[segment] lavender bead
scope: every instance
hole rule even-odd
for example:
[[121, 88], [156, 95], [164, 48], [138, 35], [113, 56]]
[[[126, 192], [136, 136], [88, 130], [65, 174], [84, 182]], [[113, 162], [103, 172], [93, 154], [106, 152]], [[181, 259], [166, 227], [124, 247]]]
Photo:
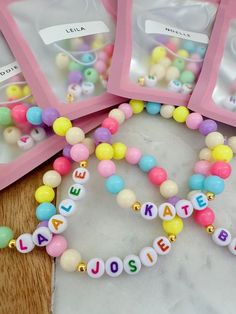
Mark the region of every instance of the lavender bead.
[[88, 50], [90, 50], [90, 46], [88, 44], [84, 43], [82, 44], [81, 44], [80, 48], [80, 52], [90, 51]]
[[68, 144], [64, 147], [63, 152], [63, 156], [71, 160], [73, 160], [71, 158], [70, 151], [72, 146]]
[[165, 45], [168, 43], [169, 39], [169, 37], [165, 35], [159, 34], [155, 37], [155, 39], [157, 42], [162, 44]]
[[41, 221], [37, 226], [37, 228], [44, 227], [48, 227], [48, 222], [46, 219], [45, 221]]
[[94, 133], [94, 140], [96, 145], [100, 144], [98, 143], [103, 143], [103, 142], [107, 143], [111, 143], [111, 138], [112, 136], [110, 131], [106, 128], [101, 127], [97, 129]]
[[173, 205], [174, 207], [176, 204], [180, 199], [178, 196], [174, 196], [170, 198], [166, 201], [169, 203]]
[[205, 136], [212, 132], [218, 131], [217, 130], [218, 127], [217, 124], [214, 120], [208, 119], [206, 120], [205, 120], [201, 123], [199, 127], [199, 131], [201, 134]]
[[61, 116], [60, 115], [60, 114], [57, 109], [53, 108], [46, 108], [48, 109], [43, 109], [42, 114], [42, 119], [43, 123], [47, 125], [48, 126], [52, 126], [54, 121]]
[[72, 84], [80, 84], [82, 82], [83, 78], [83, 77], [80, 71], [73, 71], [69, 73], [68, 77], [68, 81], [69, 85]]

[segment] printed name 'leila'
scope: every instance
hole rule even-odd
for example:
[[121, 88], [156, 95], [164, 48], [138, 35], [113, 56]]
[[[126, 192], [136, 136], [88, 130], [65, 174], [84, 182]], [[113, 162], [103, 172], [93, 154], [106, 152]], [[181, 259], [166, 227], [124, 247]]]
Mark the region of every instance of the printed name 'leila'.
[[72, 28], [66, 29], [66, 33], [70, 33], [79, 32], [86, 30], [84, 27], [75, 27], [77, 28]]

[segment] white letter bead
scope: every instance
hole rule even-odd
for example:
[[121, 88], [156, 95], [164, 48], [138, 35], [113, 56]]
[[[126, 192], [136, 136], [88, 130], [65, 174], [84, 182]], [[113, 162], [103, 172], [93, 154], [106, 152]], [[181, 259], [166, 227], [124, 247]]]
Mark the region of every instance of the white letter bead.
[[214, 232], [212, 236], [213, 241], [218, 245], [221, 246], [228, 246], [230, 243], [232, 238], [230, 233], [227, 229], [221, 228], [217, 228]]
[[124, 269], [127, 274], [132, 275], [136, 274], [140, 271], [141, 267], [141, 262], [139, 257], [135, 255], [129, 255], [127, 256], [126, 256], [123, 262], [124, 266]]
[[155, 250], [151, 247], [144, 247], [140, 252], [139, 256], [141, 261], [143, 265], [147, 267], [151, 267], [155, 265], [157, 262], [157, 254]]
[[52, 234], [49, 229], [50, 228], [44, 227], [38, 227], [34, 232], [32, 236], [32, 241], [33, 239], [34, 244], [40, 247], [46, 246], [51, 240], [52, 238]]
[[53, 216], [52, 216], [48, 222], [48, 227], [52, 233], [57, 234], [59, 234], [65, 231], [68, 225], [67, 220], [64, 216], [58, 214]]
[[85, 189], [83, 185], [79, 184], [73, 184], [73, 186], [72, 184], [68, 190], [68, 194], [71, 199], [76, 201], [82, 199], [85, 195]]
[[22, 136], [21, 136], [19, 140], [18, 139], [17, 143], [18, 146], [21, 150], [26, 151], [30, 149], [34, 146], [34, 142], [33, 138], [29, 135], [24, 135]]
[[182, 218], [187, 218], [191, 216], [193, 212], [193, 206], [191, 202], [187, 200], [183, 199], [178, 201], [175, 206], [176, 210], [178, 216]]
[[193, 195], [192, 194], [190, 201], [191, 199], [191, 202], [195, 210], [205, 210], [203, 209], [207, 208], [208, 204], [208, 200], [205, 194], [201, 193], [197, 193]]
[[182, 83], [180, 81], [176, 80], [171, 80], [168, 85], [168, 88], [169, 90], [177, 93], [181, 91], [182, 87]]
[[157, 83], [157, 77], [154, 75], [146, 75], [144, 79], [145, 82], [145, 86], [150, 87], [155, 87]]
[[98, 258], [94, 258], [90, 260], [87, 265], [87, 272], [90, 277], [95, 278], [99, 278], [103, 275], [105, 271], [105, 267], [104, 262], [102, 259]]
[[70, 84], [68, 87], [67, 92], [72, 95], [77, 99], [81, 96], [82, 92], [82, 88], [81, 87], [79, 84]]
[[159, 216], [162, 220], [166, 221], [170, 221], [171, 220], [175, 217], [176, 213], [175, 207], [172, 204], [168, 203], [164, 203], [160, 205], [158, 211]]
[[39, 142], [45, 139], [46, 138], [46, 134], [45, 130], [41, 127], [37, 127], [33, 129], [30, 134], [34, 141]]
[[156, 238], [153, 243], [153, 246], [158, 255], [166, 255], [170, 252], [171, 248], [171, 244], [167, 237], [162, 236], [157, 238]]
[[87, 169], [80, 167], [82, 168], [79, 168], [75, 169], [72, 175], [73, 180], [75, 183], [84, 184], [89, 180], [90, 176], [89, 171]]
[[122, 274], [123, 268], [123, 263], [121, 259], [117, 257], [112, 257], [108, 259], [105, 264], [106, 273], [111, 277], [117, 277]]
[[31, 234], [26, 233], [19, 236], [16, 241], [16, 249], [21, 253], [28, 253], [32, 251], [34, 249], [35, 245], [33, 242]]
[[144, 203], [141, 207], [140, 213], [143, 218], [149, 220], [155, 219], [156, 218], [158, 213], [158, 209], [156, 205], [155, 204], [150, 202], [145, 202], [147, 203]]
[[84, 81], [86, 82], [83, 82], [81, 86], [82, 88], [82, 93], [85, 95], [89, 95], [93, 94], [95, 89], [95, 85], [91, 82], [90, 82]]
[[73, 215], [77, 209], [76, 203], [71, 199], [65, 199], [61, 201], [58, 208], [59, 208], [59, 212], [61, 215], [66, 217], [69, 216]]
[[228, 247], [230, 252], [234, 255], [236, 255], [236, 238], [233, 238], [231, 242]]

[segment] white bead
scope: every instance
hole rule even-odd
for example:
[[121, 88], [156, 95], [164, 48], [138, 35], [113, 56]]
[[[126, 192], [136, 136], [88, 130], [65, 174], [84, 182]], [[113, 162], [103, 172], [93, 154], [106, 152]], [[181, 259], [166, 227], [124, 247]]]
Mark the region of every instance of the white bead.
[[212, 132], [208, 134], [205, 138], [205, 143], [208, 148], [212, 149], [216, 146], [219, 145], [223, 145], [224, 143], [224, 136], [219, 132]]
[[70, 145], [74, 145], [79, 143], [84, 140], [85, 136], [84, 132], [81, 128], [77, 127], [71, 127], [66, 133], [66, 140]]
[[158, 255], [166, 255], [170, 252], [171, 248], [171, 244], [168, 238], [167, 238], [163, 236], [159, 236], [161, 237], [156, 238], [153, 243], [153, 246]]
[[122, 208], [131, 208], [132, 206], [136, 201], [136, 197], [135, 193], [131, 190], [127, 189], [124, 189], [118, 193], [117, 197], [117, 201], [118, 205]]
[[181, 91], [182, 87], [182, 83], [180, 81], [176, 80], [171, 80], [168, 85], [168, 90], [172, 91], [177, 93]]
[[41, 247], [45, 246], [50, 243], [50, 242], [52, 238], [52, 234], [49, 229], [50, 228], [44, 227], [38, 227], [34, 232], [32, 236], [32, 239], [35, 245]]
[[233, 136], [228, 139], [228, 144], [234, 153], [236, 153], [236, 136]]
[[82, 87], [78, 84], [71, 84], [68, 86], [67, 93], [72, 95], [76, 100], [78, 100], [82, 93]]
[[144, 85], [150, 88], [154, 87], [158, 84], [157, 83], [158, 80], [156, 75], [146, 75], [144, 78]]
[[75, 201], [82, 199], [85, 195], [86, 190], [85, 189], [83, 185], [79, 184], [73, 184], [73, 186], [72, 184], [68, 190], [68, 193], [69, 197], [73, 200], [77, 200]]
[[44, 128], [40, 127], [35, 127], [31, 132], [30, 134], [34, 141], [39, 142], [45, 139], [46, 137], [46, 130], [45, 132]]
[[205, 210], [203, 209], [207, 208], [208, 204], [208, 200], [206, 195], [200, 192], [198, 193], [194, 193], [196, 194], [192, 195], [190, 200], [192, 204], [194, 209], [197, 210]]
[[169, 81], [178, 79], [180, 75], [180, 73], [179, 69], [173, 66], [171, 66], [167, 69], [165, 77], [166, 81], [170, 82]]
[[80, 167], [78, 168], [77, 168], [73, 171], [72, 178], [75, 183], [84, 184], [89, 181], [90, 175], [89, 171], [85, 168]]
[[193, 85], [191, 84], [186, 83], [184, 84], [183, 85], [181, 91], [181, 93], [187, 95], [192, 93], [193, 89]]
[[155, 250], [151, 247], [144, 247], [140, 252], [139, 256], [142, 264], [147, 267], [151, 267], [155, 265], [157, 262], [157, 254]]
[[56, 59], [55, 62], [58, 68], [62, 70], [67, 69], [69, 64], [70, 60], [67, 54], [61, 52], [56, 55]]
[[77, 268], [81, 261], [82, 260], [81, 257], [80, 253], [76, 250], [72, 249], [67, 249], [69, 250], [64, 251], [62, 255], [61, 256], [60, 260], [60, 264], [63, 269], [64, 270], [68, 272], [73, 272], [77, 270]]
[[170, 180], [165, 180], [160, 186], [160, 193], [163, 197], [167, 199], [172, 197], [178, 194], [178, 187], [176, 183], [174, 181]]
[[123, 111], [119, 109], [112, 109], [109, 113], [109, 115], [107, 115], [111, 118], [116, 119], [114, 120], [118, 121], [119, 124], [122, 124], [125, 120], [125, 115]]
[[175, 110], [175, 106], [169, 105], [163, 105], [161, 106], [160, 115], [164, 118], [168, 119], [172, 118], [174, 110]]
[[230, 252], [234, 255], [236, 255], [236, 238], [233, 238], [231, 242], [228, 247]]
[[214, 232], [212, 236], [213, 241], [218, 245], [221, 246], [228, 246], [230, 243], [232, 238], [230, 233], [227, 229], [221, 228], [217, 228]]
[[9, 144], [16, 144], [18, 140], [19, 140], [21, 136], [21, 132], [17, 127], [11, 126], [6, 128], [5, 128], [3, 132], [3, 136], [5, 141]]
[[62, 216], [68, 217], [72, 215], [76, 212], [77, 208], [76, 203], [71, 199], [65, 199], [61, 201], [58, 208], [59, 212]]
[[231, 111], [235, 112], [236, 110], [236, 97], [234, 96], [228, 96], [225, 100], [223, 104], [223, 107]]
[[158, 210], [157, 206], [153, 203], [149, 202], [145, 202], [147, 203], [142, 204], [141, 208], [140, 213], [143, 218], [147, 220], [151, 220], [156, 218], [158, 214]]
[[85, 95], [91, 95], [93, 94], [95, 89], [95, 85], [91, 82], [86, 82], [88, 81], [84, 82], [83, 81], [81, 88], [82, 86], [82, 93]]
[[165, 77], [166, 73], [166, 67], [160, 64], [156, 64], [152, 66], [150, 70], [150, 74], [151, 76], [155, 76], [157, 81], [160, 81]]
[[35, 245], [32, 239], [32, 235], [28, 233], [26, 233], [19, 236], [16, 241], [16, 249], [21, 253], [28, 253], [32, 251], [34, 249]]
[[123, 262], [124, 266], [124, 269], [126, 273], [130, 275], [134, 275], [138, 273], [140, 271], [141, 267], [141, 262], [139, 257], [135, 255], [129, 255], [125, 257]]
[[158, 209], [158, 213], [160, 218], [165, 221], [169, 221], [173, 219], [174, 218], [176, 214], [176, 210], [174, 206], [172, 204], [168, 203], [164, 203], [160, 205]]
[[54, 170], [50, 170], [46, 172], [43, 176], [43, 181], [44, 185], [47, 185], [53, 188], [54, 188], [58, 187], [61, 183], [62, 178], [61, 177], [60, 173], [58, 173], [58, 172]]
[[106, 261], [105, 265], [106, 273], [111, 277], [116, 277], [120, 276], [123, 271], [123, 264], [122, 260], [118, 257], [111, 257]]
[[212, 153], [210, 149], [208, 148], [204, 148], [200, 151], [199, 155], [199, 159], [202, 160], [211, 161], [212, 159]]
[[52, 233], [57, 234], [63, 233], [67, 228], [68, 224], [67, 220], [64, 216], [57, 214], [58, 215], [53, 215], [48, 222], [48, 227]]
[[95, 144], [93, 140], [94, 139], [89, 138], [85, 138], [82, 142], [88, 149], [89, 150], [89, 154], [92, 155], [95, 151]]
[[99, 278], [103, 275], [105, 271], [105, 267], [104, 262], [102, 259], [98, 258], [94, 258], [90, 260], [87, 265], [87, 272], [90, 277], [95, 278]]
[[175, 205], [176, 212], [179, 217], [183, 218], [187, 218], [191, 216], [193, 212], [193, 207], [192, 203], [188, 200], [182, 199], [183, 200], [179, 200]]
[[21, 150], [26, 151], [30, 149], [34, 146], [34, 142], [33, 138], [29, 135], [24, 135], [22, 136], [21, 136], [19, 140], [18, 139], [17, 143], [18, 146]]

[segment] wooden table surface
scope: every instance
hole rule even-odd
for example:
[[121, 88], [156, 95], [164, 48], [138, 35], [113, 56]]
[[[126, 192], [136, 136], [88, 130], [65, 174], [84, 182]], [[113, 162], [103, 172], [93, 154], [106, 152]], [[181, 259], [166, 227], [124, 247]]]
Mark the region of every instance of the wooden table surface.
[[[52, 260], [45, 252], [45, 249], [38, 248], [27, 254], [20, 254], [14, 249], [5, 249], [0, 251], [0, 314], [47, 314], [51, 312], [51, 284]], [[22, 233], [33, 232], [38, 222], [35, 216], [35, 209], [37, 205], [33, 195], [35, 190], [42, 182], [42, 176], [45, 171], [51, 168], [52, 164], [52, 160], [50, 160], [36, 169], [26, 176], [2, 191], [0, 191], [0, 225], [5, 225], [11, 227], [14, 231], [15, 238]]]

